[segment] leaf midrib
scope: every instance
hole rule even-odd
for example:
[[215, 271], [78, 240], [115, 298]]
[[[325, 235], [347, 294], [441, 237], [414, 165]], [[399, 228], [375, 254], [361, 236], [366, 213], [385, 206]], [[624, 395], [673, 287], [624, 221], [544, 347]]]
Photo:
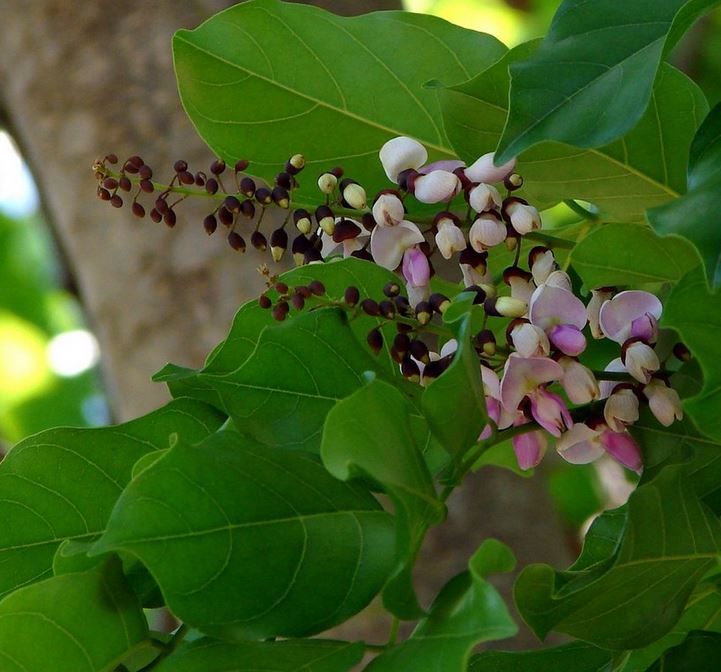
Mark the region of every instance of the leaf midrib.
[[[340, 108], [325, 101], [294, 89], [276, 80], [271, 79], [265, 76], [224, 58], [200, 46], [185, 38], [183, 33], [177, 33], [174, 39], [191, 47], [199, 52], [224, 64], [246, 73], [263, 81], [270, 85], [281, 89], [291, 94], [305, 99], [327, 109], [350, 118], [362, 124], [373, 127], [386, 133], [396, 136], [406, 135], [404, 131], [386, 126], [367, 118], [362, 117], [346, 108]], [[423, 142], [426, 147], [451, 157], [456, 157], [451, 149], [428, 141], [424, 139]]]

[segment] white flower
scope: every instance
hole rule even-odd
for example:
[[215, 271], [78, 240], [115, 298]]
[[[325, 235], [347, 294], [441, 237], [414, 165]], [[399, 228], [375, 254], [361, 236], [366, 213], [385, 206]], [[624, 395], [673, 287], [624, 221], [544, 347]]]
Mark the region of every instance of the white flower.
[[426, 149], [418, 142], [410, 137], [400, 136], [386, 142], [381, 149], [379, 154], [381, 163], [385, 171], [388, 178], [392, 181], [397, 183], [398, 174], [404, 170], [411, 168], [416, 169], [420, 167], [427, 161], [428, 157]]

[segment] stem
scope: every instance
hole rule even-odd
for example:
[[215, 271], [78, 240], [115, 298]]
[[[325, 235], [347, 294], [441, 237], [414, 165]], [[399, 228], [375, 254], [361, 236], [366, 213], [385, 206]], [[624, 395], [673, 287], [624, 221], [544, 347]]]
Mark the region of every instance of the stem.
[[567, 207], [580, 216], [585, 219], [596, 222], [599, 221], [599, 216], [595, 213], [581, 206], [578, 202], [573, 199], [565, 199], [563, 202]]
[[626, 372], [617, 372], [605, 371], [591, 370], [594, 377], [600, 380], [621, 381], [636, 381]]
[[181, 624], [167, 644], [165, 644], [158, 657], [153, 660], [147, 667], [143, 668], [143, 672], [148, 672], [156, 668], [162, 661], [173, 653], [180, 645], [190, 630], [189, 626], [185, 624]]
[[524, 235], [525, 238], [542, 242], [548, 247], [552, 248], [567, 249], [572, 249], [576, 246], [574, 242], [546, 234], [539, 231], [532, 231]]
[[391, 647], [395, 645], [397, 640], [399, 629], [400, 623], [400, 619], [396, 617], [393, 617], [389, 631], [389, 635], [386, 647]]

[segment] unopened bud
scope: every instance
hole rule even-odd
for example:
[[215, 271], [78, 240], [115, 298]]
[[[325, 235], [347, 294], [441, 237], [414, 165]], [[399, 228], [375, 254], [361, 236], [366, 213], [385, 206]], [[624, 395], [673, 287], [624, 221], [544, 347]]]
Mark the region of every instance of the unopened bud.
[[433, 315], [433, 309], [429, 302], [425, 301], [420, 301], [416, 306], [416, 318], [420, 325], [425, 325], [429, 323]]
[[505, 188], [509, 191], [514, 191], [521, 188], [524, 182], [523, 177], [517, 173], [512, 173], [504, 178], [504, 184]]
[[247, 176], [242, 178], [239, 185], [241, 194], [242, 192], [246, 197], [251, 198], [254, 196], [256, 189], [256, 185], [253, 179]]
[[368, 332], [367, 338], [367, 342], [372, 351], [377, 355], [383, 347], [383, 337], [379, 329], [375, 328]]
[[384, 317], [388, 319], [392, 319], [395, 315], [395, 305], [392, 301], [388, 300], [384, 300], [379, 303], [379, 308], [380, 314]]
[[365, 209], [367, 206], [367, 196], [364, 188], [354, 181], [345, 179], [341, 183], [341, 194], [345, 206], [356, 209]]
[[228, 235], [227, 239], [229, 244], [233, 249], [242, 253], [246, 251], [246, 244], [244, 240], [237, 232], [231, 231]]
[[416, 383], [420, 382], [420, 370], [417, 364], [410, 357], [406, 357], [401, 364], [401, 371], [404, 377], [410, 381]]
[[514, 317], [521, 317], [526, 314], [528, 308], [528, 304], [522, 300], [507, 296], [500, 296], [502, 297], [487, 298], [484, 304], [484, 309], [486, 313], [493, 316]]
[[325, 205], [320, 205], [315, 212], [315, 218], [318, 225], [327, 235], [332, 236], [335, 228], [335, 218], [331, 209]]
[[313, 295], [320, 296], [325, 295], [326, 291], [325, 287], [321, 281], [317, 280], [313, 280], [308, 286]]
[[378, 303], [374, 299], [366, 298], [361, 303], [361, 307], [364, 312], [368, 315], [373, 316], [380, 316], [380, 311]]
[[434, 310], [440, 314], [444, 313], [450, 305], [450, 299], [444, 295], [439, 293], [433, 293], [429, 298], [429, 302], [431, 306]]
[[257, 230], [252, 233], [251, 238], [251, 243], [255, 249], [261, 251], [265, 251], [267, 248], [267, 240], [264, 234]]
[[337, 177], [333, 173], [327, 172], [320, 175], [318, 179], [318, 187], [321, 192], [325, 194], [329, 194], [332, 193], [336, 186], [338, 181]]
[[273, 201], [272, 192], [268, 188], [264, 187], [260, 187], [256, 189], [254, 196], [255, 200], [260, 204], [265, 205], [270, 205]]
[[305, 157], [301, 154], [295, 154], [291, 156], [286, 165], [286, 170], [292, 175], [296, 174], [304, 168], [305, 164]]
[[286, 232], [283, 228], [278, 228], [272, 232], [270, 241], [271, 251], [271, 256], [275, 262], [279, 262], [287, 248], [288, 242], [288, 236]]
[[481, 354], [487, 357], [493, 357], [496, 353], [496, 338], [492, 331], [488, 329], [484, 329], [477, 334], [474, 340], [474, 344], [477, 349], [481, 351]]
[[293, 213], [293, 218], [295, 226], [301, 233], [306, 235], [310, 233], [312, 229], [312, 222], [310, 218], [310, 213], [304, 209], [296, 209]]
[[305, 254], [311, 245], [309, 240], [302, 234], [294, 238], [292, 245], [292, 252], [295, 264], [298, 266], [302, 265], [305, 261]]
[[384, 285], [383, 290], [383, 294], [389, 298], [393, 298], [398, 296], [400, 292], [400, 287], [398, 283], [393, 282], [389, 282]]
[[281, 208], [285, 209], [289, 208], [290, 202], [290, 197], [287, 189], [281, 186], [275, 186], [272, 191], [271, 194], [272, 201]]
[[360, 298], [360, 294], [358, 288], [354, 286], [350, 286], [345, 289], [344, 295], [344, 302], [348, 305], [352, 307], [356, 305]]

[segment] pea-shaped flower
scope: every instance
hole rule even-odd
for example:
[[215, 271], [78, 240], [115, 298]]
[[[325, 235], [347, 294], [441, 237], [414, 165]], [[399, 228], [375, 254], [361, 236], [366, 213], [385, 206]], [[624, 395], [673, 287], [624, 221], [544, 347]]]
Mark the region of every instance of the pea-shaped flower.
[[428, 156], [427, 151], [424, 146], [414, 139], [404, 136], [400, 136], [387, 141], [382, 147], [379, 154], [381, 163], [388, 178], [392, 181], [397, 183], [399, 173], [408, 169], [417, 169], [427, 162]]
[[515, 157], [499, 167], [494, 165], [495, 152], [491, 152], [483, 155], [476, 160], [473, 164], [465, 169], [464, 173], [467, 179], [474, 183], [496, 183], [502, 181], [506, 176], [512, 172], [516, 164]]
[[637, 338], [650, 343], [655, 341], [657, 333], [657, 324], [662, 312], [662, 305], [658, 298], [651, 293], [639, 290], [627, 290], [619, 293], [611, 299], [604, 302], [599, 311], [599, 322], [600, 328], [604, 335], [614, 341], [621, 344], [631, 338]]
[[531, 323], [539, 327], [545, 331], [553, 345], [565, 354], [574, 357], [583, 352], [586, 346], [585, 338], [581, 332], [587, 321], [586, 309], [582, 302], [569, 290], [544, 284], [536, 289], [532, 295], [529, 307], [529, 316]]

